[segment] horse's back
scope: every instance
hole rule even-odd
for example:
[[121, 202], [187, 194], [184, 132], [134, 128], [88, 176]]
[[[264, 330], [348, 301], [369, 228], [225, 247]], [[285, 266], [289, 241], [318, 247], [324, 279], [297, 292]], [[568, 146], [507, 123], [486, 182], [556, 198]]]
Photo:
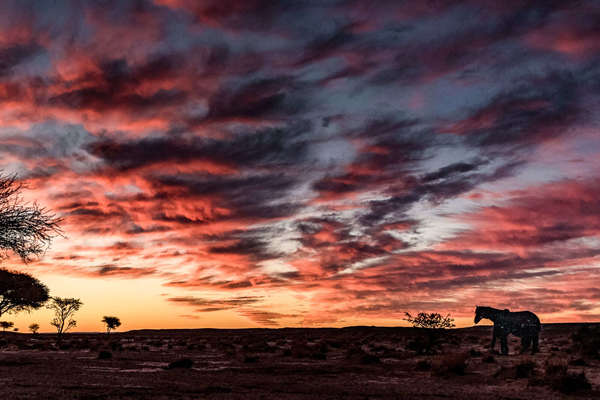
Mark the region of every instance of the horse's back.
[[541, 324], [539, 318], [533, 313], [529, 311], [520, 311], [518, 312], [512, 312], [508, 313], [507, 317], [512, 321], [518, 331], [518, 329], [529, 331], [538, 332], [541, 328]]

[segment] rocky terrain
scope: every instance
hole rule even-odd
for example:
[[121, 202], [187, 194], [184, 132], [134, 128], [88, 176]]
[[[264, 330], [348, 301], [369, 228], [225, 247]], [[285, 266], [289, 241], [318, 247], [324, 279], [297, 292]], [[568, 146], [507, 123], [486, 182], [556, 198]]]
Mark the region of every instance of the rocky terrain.
[[471, 399], [523, 399], [600, 398], [599, 324], [547, 324], [543, 326], [539, 354], [519, 354], [518, 338], [511, 338], [509, 356], [502, 356], [488, 349], [492, 327], [480, 326], [437, 333], [411, 328], [354, 327], [338, 329], [152, 330], [105, 334], [68, 334], [58, 345], [56, 335], [7, 333], [0, 335], [0, 394], [6, 399], [168, 399], [172, 398], [193, 399], [375, 399], [380, 398], [409, 399], [466, 398]]

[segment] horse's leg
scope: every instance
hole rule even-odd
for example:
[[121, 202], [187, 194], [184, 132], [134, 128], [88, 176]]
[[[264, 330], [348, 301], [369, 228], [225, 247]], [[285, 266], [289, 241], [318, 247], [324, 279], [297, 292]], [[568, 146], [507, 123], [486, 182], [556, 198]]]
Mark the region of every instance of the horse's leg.
[[533, 337], [532, 340], [533, 338], [532, 354], [534, 354], [537, 352], [539, 352], [539, 334], [535, 333]]
[[494, 351], [496, 340], [496, 330], [494, 327], [493, 332], [492, 339], [490, 347], [492, 352]]
[[520, 352], [521, 354], [525, 352], [529, 347], [531, 343], [531, 337], [527, 335], [526, 335], [522, 337], [521, 342], [521, 350]]
[[500, 338], [501, 342], [501, 351], [503, 355], [508, 355], [508, 350], [507, 337], [508, 335], [504, 333], [503, 332]]

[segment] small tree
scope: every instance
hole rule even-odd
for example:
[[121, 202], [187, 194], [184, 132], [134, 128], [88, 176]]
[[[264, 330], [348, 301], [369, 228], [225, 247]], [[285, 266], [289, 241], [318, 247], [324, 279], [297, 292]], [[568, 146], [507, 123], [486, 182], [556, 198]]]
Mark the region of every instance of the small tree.
[[28, 311], [42, 307], [49, 298], [49, 291], [47, 287], [29, 274], [0, 268], [0, 316], [6, 313], [15, 313], [21, 311]]
[[35, 323], [31, 323], [28, 328], [33, 334], [37, 334], [37, 330], [38, 331], [40, 327], [39, 324]]
[[2, 327], [3, 331], [3, 332], [7, 330], [5, 329], [9, 329], [13, 327], [14, 325], [14, 323], [9, 321], [0, 321], [0, 327]]
[[108, 334], [109, 334], [111, 330], [115, 329], [121, 325], [120, 319], [118, 317], [112, 316], [104, 316], [102, 320], [102, 322], [106, 325], [107, 333]]
[[29, 261], [33, 257], [41, 255], [49, 245], [53, 237], [61, 234], [59, 227], [61, 220], [35, 204], [28, 204], [23, 201], [20, 193], [23, 187], [14, 176], [10, 177], [0, 174], [0, 257], [7, 257], [10, 251], [15, 253], [25, 261]]
[[54, 311], [55, 317], [51, 322], [52, 326], [56, 327], [59, 340], [64, 332], [76, 326], [76, 321], [72, 317], [76, 311], [78, 311], [83, 304], [80, 299], [72, 298], [68, 298], [52, 297], [46, 308]]
[[444, 329], [451, 328], [455, 326], [453, 317], [452, 319], [449, 314], [444, 317], [438, 313], [430, 313], [420, 312], [417, 316], [413, 318], [410, 313], [406, 312], [405, 315], [408, 317], [404, 319], [415, 327], [419, 328], [438, 329]]
[[445, 336], [445, 329], [454, 327], [453, 319], [448, 315], [445, 317], [438, 313], [427, 313], [421, 312], [414, 318], [410, 313], [406, 312], [406, 316], [405, 320], [412, 324], [414, 328], [419, 328], [419, 334], [407, 345], [410, 349], [415, 351], [419, 354], [435, 354], [441, 343], [443, 336]]

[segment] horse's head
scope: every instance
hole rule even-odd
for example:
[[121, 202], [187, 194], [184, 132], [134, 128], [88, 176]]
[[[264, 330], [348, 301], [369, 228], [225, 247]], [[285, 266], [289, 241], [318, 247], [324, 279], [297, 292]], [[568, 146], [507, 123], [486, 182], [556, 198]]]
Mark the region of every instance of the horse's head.
[[474, 322], [476, 325], [483, 317], [482, 309], [480, 306], [476, 306]]

